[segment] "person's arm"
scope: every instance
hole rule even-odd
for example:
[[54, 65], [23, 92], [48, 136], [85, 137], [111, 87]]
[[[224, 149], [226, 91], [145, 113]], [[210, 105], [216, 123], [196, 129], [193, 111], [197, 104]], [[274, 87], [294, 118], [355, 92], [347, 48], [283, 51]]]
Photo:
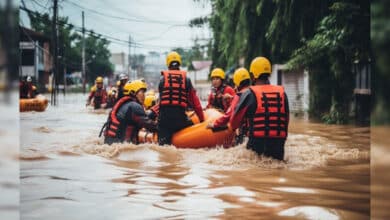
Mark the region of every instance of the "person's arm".
[[194, 110], [198, 117], [201, 123], [202, 122], [204, 121], [204, 117], [203, 110], [201, 105], [200, 100], [196, 93], [196, 91], [193, 87], [191, 82], [188, 77], [187, 79], [188, 89], [188, 102], [190, 105]]
[[35, 98], [38, 94], [36, 86], [32, 86], [32, 98]]
[[235, 92], [233, 88], [229, 86], [226, 86], [224, 90], [223, 97], [223, 101], [224, 109], [226, 112], [230, 105], [231, 107], [232, 99], [234, 98], [235, 94]]
[[88, 97], [87, 101], [86, 106], [90, 105], [90, 104], [95, 92], [93, 91], [91, 91]]
[[142, 128], [146, 128], [148, 130], [153, 132], [157, 131], [157, 123], [146, 116], [146, 114], [143, 108], [140, 104], [133, 102], [131, 105], [132, 112], [131, 119], [136, 123], [138, 127]]
[[248, 90], [243, 93], [240, 97], [238, 102], [236, 106], [233, 110], [233, 114], [231, 117], [229, 122], [232, 129], [234, 130], [240, 127], [240, 126], [246, 115], [250, 117], [253, 116], [256, 110], [257, 104], [256, 98], [252, 91], [248, 89]]
[[157, 104], [153, 106], [149, 109], [149, 113], [147, 114], [148, 118], [152, 119], [153, 120], [157, 119], [156, 118], [159, 114], [159, 106], [160, 108], [159, 104]]
[[208, 97], [208, 102], [206, 106], [206, 109], [209, 108], [213, 107], [212, 106], [211, 102], [212, 96], [212, 90], [211, 90]]
[[196, 90], [195, 89], [191, 89], [189, 92], [189, 98], [188, 96], [189, 102], [191, 106], [194, 110], [198, 117], [201, 123], [202, 122], [204, 121], [204, 116], [203, 111], [199, 98], [196, 94]]
[[232, 102], [230, 107], [227, 110], [225, 114], [216, 120], [215, 121], [215, 122], [210, 126], [214, 128], [217, 127], [222, 127], [227, 125], [233, 113], [233, 111], [236, 106], [238, 102], [240, 97], [237, 95], [235, 95]]
[[284, 102], [286, 115], [287, 127], [287, 135], [288, 133], [289, 119], [290, 119], [289, 114], [290, 113], [289, 109], [289, 105], [288, 98], [286, 93], [284, 93], [284, 98], [285, 96]]

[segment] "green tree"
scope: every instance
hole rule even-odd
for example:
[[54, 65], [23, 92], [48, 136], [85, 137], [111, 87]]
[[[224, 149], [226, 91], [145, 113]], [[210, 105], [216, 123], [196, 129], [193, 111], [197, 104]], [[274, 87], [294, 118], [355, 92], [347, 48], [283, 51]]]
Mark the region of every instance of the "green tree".
[[[65, 68], [67, 72], [81, 71], [82, 68], [81, 63], [82, 37], [80, 28], [77, 28], [70, 24], [67, 17], [59, 17], [58, 22], [59, 36], [58, 34], [59, 55], [62, 57], [60, 61], [60, 69]], [[111, 74], [113, 70], [113, 64], [109, 61], [110, 55], [110, 51], [108, 50], [109, 42], [108, 40], [91, 31], [86, 31], [85, 46], [87, 73], [87, 82], [93, 83], [97, 76], [107, 76]], [[31, 12], [29, 12], [31, 27], [36, 31], [44, 33], [47, 36], [51, 36], [51, 18], [49, 14], [42, 14]]]
[[[357, 3], [353, 1], [334, 2], [330, 8], [331, 13], [323, 18], [320, 23], [315, 36], [294, 52], [291, 59], [288, 64], [291, 68], [302, 67], [308, 68], [314, 78], [312, 91], [317, 90], [314, 94], [318, 95], [318, 100], [323, 100], [322, 93], [326, 91], [332, 95], [327, 103], [327, 108], [322, 114], [325, 121], [331, 123], [346, 123], [349, 111], [349, 104], [352, 99], [352, 94], [355, 82], [352, 70], [352, 64], [355, 60], [366, 61], [370, 59], [369, 20], [369, 4], [365, 1], [361, 1]], [[317, 74], [325, 74], [328, 76], [314, 76], [318, 71], [320, 67], [326, 70]], [[311, 108], [318, 108], [315, 106], [316, 102], [313, 102]], [[326, 85], [322, 80], [327, 77]], [[325, 63], [330, 65], [322, 65]]]
[[364, 62], [370, 59], [369, 32], [369, 1], [363, 0], [349, 0], [345, 1], [335, 0], [320, 1], [304, 0], [297, 1], [291, 0], [248, 0], [244, 1], [226, 0], [210, 0], [212, 12], [208, 20], [203, 18], [195, 19], [191, 24], [196, 25], [208, 22], [213, 32], [211, 54], [213, 65], [227, 69], [236, 66], [239, 59], [244, 58], [244, 66], [248, 68], [252, 59], [257, 56], [266, 56], [274, 63], [288, 63], [291, 68], [304, 68], [309, 70], [311, 87], [310, 100], [311, 106], [310, 110], [311, 116], [317, 117], [325, 116], [326, 121], [334, 123], [342, 123], [346, 122], [354, 84], [354, 75], [351, 70], [353, 61], [358, 60]]
[[374, 70], [372, 76], [373, 79], [372, 84], [373, 100], [372, 121], [376, 124], [390, 124], [390, 98], [388, 95], [388, 85], [390, 85], [390, 72], [389, 63], [390, 57], [387, 49], [390, 47], [390, 29], [388, 9], [390, 8], [390, 2], [383, 0], [373, 0], [371, 6], [371, 39], [373, 51]]

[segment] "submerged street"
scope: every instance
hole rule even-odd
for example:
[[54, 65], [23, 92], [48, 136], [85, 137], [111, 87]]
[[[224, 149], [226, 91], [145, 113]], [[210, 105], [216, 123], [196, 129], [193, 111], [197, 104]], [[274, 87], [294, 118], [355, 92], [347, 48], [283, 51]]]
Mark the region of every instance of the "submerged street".
[[98, 133], [107, 116], [108, 110], [93, 110], [82, 106], [85, 98], [82, 94], [59, 96], [59, 106], [49, 106], [45, 112], [39, 113], [33, 112], [21, 113], [20, 118], [21, 135], [20, 140], [20, 215], [22, 219], [84, 219], [89, 218], [102, 219], [184, 218], [222, 218], [246, 216], [255, 218], [270, 219], [368, 219], [370, 212], [370, 127], [362, 127], [319, 124], [293, 118], [286, 144], [285, 163], [260, 156], [248, 150], [242, 145], [226, 149], [222, 148], [193, 150], [146, 144], [137, 145], [123, 144], [103, 145], [103, 138], [98, 138]]

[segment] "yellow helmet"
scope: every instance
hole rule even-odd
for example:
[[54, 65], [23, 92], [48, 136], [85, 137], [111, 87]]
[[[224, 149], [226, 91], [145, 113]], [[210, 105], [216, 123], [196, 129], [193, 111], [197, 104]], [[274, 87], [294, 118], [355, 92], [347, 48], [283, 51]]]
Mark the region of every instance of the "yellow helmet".
[[96, 78], [95, 83], [103, 83], [103, 78], [99, 76], [99, 77]]
[[155, 96], [155, 92], [152, 88], [152, 90], [149, 90], [148, 93], [147, 91], [145, 95], [148, 96]]
[[242, 81], [247, 80], [245, 79], [250, 79], [250, 75], [246, 68], [241, 68], [237, 69], [234, 73], [233, 77], [233, 81], [236, 87], [239, 87]]
[[93, 85], [90, 89], [91, 92], [95, 92], [97, 90], [96, 85]]
[[177, 52], [173, 51], [169, 53], [168, 54], [166, 58], [166, 63], [167, 67], [169, 67], [171, 63], [175, 61], [179, 63], [180, 66], [182, 63], [181, 57]]
[[140, 80], [135, 80], [133, 81], [125, 84], [123, 94], [126, 95], [130, 95], [132, 93], [137, 93], [140, 89], [144, 89], [147, 90], [147, 86], [145, 82], [146, 81]]
[[108, 93], [108, 96], [112, 96], [116, 94], [117, 92], [117, 88], [115, 87], [111, 87]]
[[253, 60], [252, 61], [250, 67], [250, 71], [254, 76], [254, 78], [259, 78], [262, 74], [266, 74], [266, 73], [270, 74], [272, 73], [271, 64], [269, 60], [267, 58], [263, 57], [257, 57]]
[[156, 98], [155, 95], [148, 95], [145, 97], [144, 104], [145, 108], [149, 108], [153, 106], [153, 104], [154, 106], [156, 102]]
[[222, 79], [225, 79], [225, 72], [220, 68], [216, 68], [212, 70], [210, 78], [211, 76], [211, 78], [215, 77], [218, 77]]

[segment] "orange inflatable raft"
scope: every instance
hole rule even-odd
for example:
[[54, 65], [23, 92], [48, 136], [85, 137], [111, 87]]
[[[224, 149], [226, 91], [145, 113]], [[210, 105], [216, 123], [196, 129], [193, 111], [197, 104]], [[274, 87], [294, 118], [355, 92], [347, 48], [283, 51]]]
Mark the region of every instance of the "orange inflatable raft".
[[36, 98], [28, 99], [21, 99], [19, 100], [20, 112], [31, 111], [38, 111], [40, 112], [45, 111], [48, 105], [48, 101], [45, 97], [41, 95], [37, 95]]
[[[198, 117], [192, 112], [187, 113], [190, 118], [193, 121], [194, 125], [183, 129], [175, 133], [172, 138], [172, 144], [178, 148], [206, 148], [219, 146], [230, 147], [234, 139], [234, 132], [230, 129], [223, 129], [218, 131], [214, 131], [211, 129], [206, 128], [208, 123], [214, 121], [223, 114], [215, 109], [208, 109], [204, 111], [205, 118], [205, 122], [199, 123]], [[157, 143], [157, 133], [149, 133], [142, 129], [138, 134], [138, 138], [140, 143]]]

